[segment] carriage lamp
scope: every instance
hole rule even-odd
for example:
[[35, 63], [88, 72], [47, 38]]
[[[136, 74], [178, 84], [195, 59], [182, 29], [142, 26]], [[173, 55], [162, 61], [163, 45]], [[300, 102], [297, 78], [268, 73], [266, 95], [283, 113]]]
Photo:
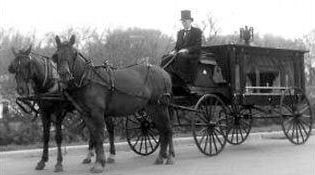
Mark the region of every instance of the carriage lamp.
[[254, 37], [254, 31], [253, 27], [251, 27], [245, 26], [244, 28], [240, 28], [240, 39], [243, 40], [244, 40], [245, 45], [250, 45], [250, 41], [252, 41]]

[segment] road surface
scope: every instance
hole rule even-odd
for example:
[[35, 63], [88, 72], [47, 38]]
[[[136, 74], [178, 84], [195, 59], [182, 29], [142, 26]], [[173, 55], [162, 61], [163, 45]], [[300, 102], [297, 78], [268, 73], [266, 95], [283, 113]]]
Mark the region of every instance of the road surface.
[[[201, 154], [193, 143], [180, 144], [176, 144], [176, 165], [152, 165], [155, 159], [156, 153], [146, 157], [139, 156], [128, 150], [117, 152], [116, 160], [116, 164], [107, 164], [103, 174], [114, 175], [193, 175], [283, 175], [315, 175], [315, 136], [312, 136], [305, 145], [295, 146], [285, 139], [278, 139], [270, 138], [250, 139], [241, 145], [237, 146], [228, 145], [222, 153], [215, 157], [207, 157]], [[89, 171], [90, 165], [80, 164], [86, 153], [85, 151], [72, 151], [70, 149], [64, 157], [64, 172], [58, 173], [53, 172], [56, 161], [56, 156], [52, 155], [45, 169], [41, 171], [33, 170], [40, 157], [39, 155], [2, 155], [0, 161], [0, 175], [54, 175], [58, 174], [75, 175], [86, 175], [91, 173]]]

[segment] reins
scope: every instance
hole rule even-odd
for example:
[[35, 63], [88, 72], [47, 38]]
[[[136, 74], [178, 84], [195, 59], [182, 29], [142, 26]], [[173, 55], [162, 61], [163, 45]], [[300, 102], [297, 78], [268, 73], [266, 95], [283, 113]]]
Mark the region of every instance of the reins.
[[172, 57], [166, 64], [162, 66], [163, 69], [167, 68], [175, 59], [177, 57], [177, 53], [174, 55], [170, 55], [166, 58], [164, 59], [166, 59], [172, 56]]

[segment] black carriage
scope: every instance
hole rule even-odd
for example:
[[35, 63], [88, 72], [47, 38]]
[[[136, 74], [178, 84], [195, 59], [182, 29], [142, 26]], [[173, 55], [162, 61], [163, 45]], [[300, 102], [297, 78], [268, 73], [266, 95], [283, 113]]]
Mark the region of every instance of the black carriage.
[[[171, 72], [173, 83], [173, 102], [170, 106], [170, 112], [174, 121], [174, 126], [189, 127], [192, 131], [195, 142], [199, 150], [206, 155], [211, 156], [216, 155], [224, 149], [226, 142], [236, 145], [243, 143], [246, 139], [251, 131], [253, 118], [279, 118], [285, 136], [294, 144], [302, 144], [306, 142], [310, 135], [312, 127], [312, 113], [309, 101], [305, 95], [304, 57], [305, 51], [284, 49], [256, 47], [244, 45], [220, 45], [216, 46], [202, 47], [202, 53], [193, 64], [187, 63], [191, 65], [191, 74], [192, 80], [189, 84], [179, 77]], [[143, 112], [128, 118], [126, 124], [128, 142], [131, 148], [140, 155], [147, 155], [153, 153], [158, 146], [158, 137], [154, 131], [154, 125], [150, 121], [150, 117]], [[180, 56], [176, 56], [168, 66], [181, 61]]]

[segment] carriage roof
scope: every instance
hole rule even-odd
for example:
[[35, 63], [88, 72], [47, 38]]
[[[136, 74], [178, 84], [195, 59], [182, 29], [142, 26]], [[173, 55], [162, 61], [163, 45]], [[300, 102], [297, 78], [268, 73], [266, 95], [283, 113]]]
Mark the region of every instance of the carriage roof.
[[278, 48], [265, 47], [253, 46], [243, 45], [229, 44], [225, 44], [227, 45], [222, 45], [204, 46], [202, 47], [202, 51], [207, 53], [208, 52], [216, 52], [220, 51], [229, 52], [233, 51], [233, 50], [239, 53], [243, 52], [252, 53], [250, 54], [254, 53], [258, 55], [265, 54], [273, 54], [286, 56], [292, 54], [303, 54], [309, 52], [305, 50], [292, 49]]

